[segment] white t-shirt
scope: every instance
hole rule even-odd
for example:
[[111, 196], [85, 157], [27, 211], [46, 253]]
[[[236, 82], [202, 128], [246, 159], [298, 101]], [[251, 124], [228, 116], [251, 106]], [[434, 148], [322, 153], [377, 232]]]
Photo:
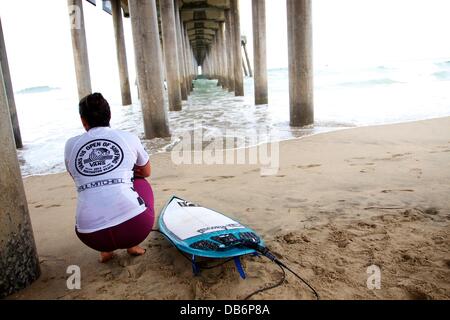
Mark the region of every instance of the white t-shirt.
[[90, 130], [82, 135], [69, 139], [65, 147], [65, 162], [67, 170], [74, 179], [78, 193], [78, 199], [76, 221], [76, 226], [79, 233], [90, 233], [116, 226], [135, 217], [145, 211], [146, 207], [139, 195], [134, 191], [132, 182], [134, 165], [145, 166], [150, 160], [138, 137], [126, 132], [112, 129], [108, 127], [98, 127]]

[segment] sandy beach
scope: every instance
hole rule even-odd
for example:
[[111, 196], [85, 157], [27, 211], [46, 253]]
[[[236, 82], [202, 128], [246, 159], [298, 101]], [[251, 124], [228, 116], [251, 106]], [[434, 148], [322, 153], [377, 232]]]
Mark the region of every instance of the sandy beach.
[[[314, 286], [323, 299], [450, 299], [450, 117], [410, 123], [351, 129], [282, 142], [280, 146], [280, 171], [276, 176], [262, 177], [258, 166], [243, 165], [227, 166], [174, 166], [169, 153], [152, 156], [153, 176], [150, 180], [155, 192], [157, 212], [173, 194], [230, 215], [258, 231], [273, 251]], [[76, 192], [68, 173], [26, 178], [25, 185], [42, 271], [41, 278], [28, 288], [8, 298], [15, 299], [241, 299], [250, 293], [280, 279], [281, 273], [274, 264], [261, 258], [244, 258], [244, 264], [249, 278], [242, 281], [232, 264], [213, 270], [204, 271], [197, 278], [192, 275], [191, 267], [161, 235], [153, 234], [142, 244], [148, 250], [144, 257], [132, 258], [120, 251], [116, 258], [105, 266], [97, 262], [98, 254], [83, 245], [74, 233]], [[256, 296], [255, 299], [313, 299], [311, 292], [289, 274], [283, 286]], [[69, 291], [66, 286], [67, 268], [70, 264], [81, 267], [81, 290]], [[382, 274], [381, 290], [368, 290], [366, 269], [372, 265], [380, 266]]]

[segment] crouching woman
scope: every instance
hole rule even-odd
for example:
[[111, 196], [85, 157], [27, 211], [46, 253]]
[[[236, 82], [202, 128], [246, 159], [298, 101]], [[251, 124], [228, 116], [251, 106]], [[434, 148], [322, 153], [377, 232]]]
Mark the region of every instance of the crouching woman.
[[79, 239], [87, 246], [100, 253], [100, 262], [105, 263], [114, 258], [114, 251], [125, 248], [130, 255], [137, 256], [145, 254], [145, 249], [139, 246], [149, 235], [155, 224], [154, 201], [152, 188], [145, 178], [151, 177], [151, 170], [149, 156], [143, 147], [138, 137], [122, 130], [115, 130], [110, 127], [111, 113], [110, 106], [100, 93], [96, 93], [83, 98], [79, 104], [79, 111], [81, 122], [86, 132], [67, 141], [65, 148], [65, 163], [67, 170], [74, 180], [78, 193], [75, 231]]

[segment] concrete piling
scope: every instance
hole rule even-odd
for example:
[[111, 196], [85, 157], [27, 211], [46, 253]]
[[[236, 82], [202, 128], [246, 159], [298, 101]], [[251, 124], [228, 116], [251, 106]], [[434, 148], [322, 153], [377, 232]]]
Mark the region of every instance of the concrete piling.
[[186, 87], [188, 96], [189, 96], [192, 90], [192, 83], [190, 78], [189, 57], [187, 49], [187, 46], [186, 41], [187, 43], [186, 34], [186, 30], [184, 25], [182, 22], [181, 27], [181, 33], [182, 48], [184, 59], [184, 67], [186, 71]]
[[290, 120], [291, 126], [300, 127], [314, 124], [313, 69], [313, 47], [312, 24], [312, 0], [287, 0], [288, 40], [289, 70]]
[[254, 68], [254, 82], [255, 104], [259, 105], [268, 104], [268, 91], [267, 68], [266, 39], [266, 11], [265, 0], [252, 0], [252, 9], [253, 31]]
[[3, 71], [3, 75], [6, 93], [8, 103], [11, 122], [13, 129], [15, 143], [17, 148], [19, 149], [23, 147], [23, 144], [20, 129], [16, 108], [13, 88], [11, 78], [8, 61], [2, 26], [1, 19], [0, 20], [0, 65]]
[[227, 56], [228, 75], [229, 79], [228, 84], [229, 82], [229, 89], [228, 87], [229, 92], [234, 92], [235, 90], [235, 84], [234, 61], [234, 53], [233, 46], [234, 40], [234, 35], [232, 27], [232, 16], [231, 18], [232, 13], [231, 10], [225, 10], [226, 37], [227, 49], [228, 49]]
[[0, 153], [0, 299], [18, 291], [28, 286], [40, 276], [40, 268], [25, 193], [14, 140], [13, 129], [11, 125], [7, 96], [4, 83], [2, 68], [0, 66], [0, 137], [2, 137], [2, 150]]
[[174, 0], [160, 0], [160, 8], [162, 31], [164, 47], [164, 51], [167, 86], [168, 88], [169, 110], [174, 111], [182, 111], [182, 101], [180, 83], [180, 78], [177, 49], [176, 30], [176, 25], [174, 9]]
[[218, 68], [217, 69], [217, 74], [218, 82], [217, 86], [224, 86], [224, 79], [223, 75], [224, 71], [222, 60], [222, 49], [221, 44], [219, 38], [219, 30], [216, 30], [216, 35], [214, 40], [215, 52], [216, 59]]
[[176, 24], [177, 46], [177, 54], [179, 67], [180, 81], [181, 96], [183, 101], [187, 101], [188, 99], [187, 85], [185, 65], [185, 58], [183, 53], [182, 36], [180, 17], [179, 6], [179, 1], [175, 0], [175, 16]]
[[222, 67], [222, 85], [223, 89], [228, 90], [229, 86], [228, 66], [227, 51], [226, 42], [225, 27], [225, 23], [223, 22], [221, 23], [220, 23], [218, 32], [219, 36], [218, 41], [219, 39], [220, 49], [220, 56]]
[[185, 34], [185, 39], [187, 55], [188, 58], [187, 59], [189, 75], [190, 93], [193, 91], [193, 82], [194, 78], [193, 73], [193, 61], [192, 52], [191, 48], [188, 34], [186, 29]]
[[242, 62], [241, 38], [240, 19], [239, 0], [230, 0], [231, 6], [232, 28], [234, 35], [233, 39], [234, 61], [234, 66], [235, 88], [235, 96], [244, 96], [244, 88]]
[[139, 0], [129, 0], [129, 6], [131, 21], [135, 53], [137, 75], [144, 121], [145, 138], [149, 139], [166, 137], [170, 136], [167, 111], [164, 104], [162, 69], [162, 60], [160, 44], [156, 6], [155, 1]]
[[129, 78], [128, 71], [128, 67], [124, 33], [122, 15], [121, 0], [112, 0], [111, 3], [112, 7], [112, 11], [113, 23], [116, 45], [116, 52], [118, 64], [119, 71], [120, 85], [121, 91], [122, 105], [126, 106], [132, 104]]

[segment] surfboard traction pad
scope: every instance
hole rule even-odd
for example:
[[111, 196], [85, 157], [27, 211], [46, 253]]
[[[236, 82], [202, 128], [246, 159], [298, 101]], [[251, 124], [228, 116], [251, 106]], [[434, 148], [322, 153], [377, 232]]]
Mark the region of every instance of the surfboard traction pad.
[[240, 240], [249, 240], [264, 246], [263, 240], [259, 237], [255, 231], [228, 217], [216, 211], [199, 206], [175, 196], [173, 196], [168, 202], [162, 210], [158, 221], [160, 230], [179, 250], [191, 256], [192, 267], [194, 275], [198, 275], [201, 270], [196, 261], [196, 257], [216, 259], [228, 259], [232, 258], [241, 277], [245, 280], [246, 276], [241, 263], [240, 258], [247, 255], [252, 255], [259, 256], [259, 254], [254, 250], [239, 246]]

